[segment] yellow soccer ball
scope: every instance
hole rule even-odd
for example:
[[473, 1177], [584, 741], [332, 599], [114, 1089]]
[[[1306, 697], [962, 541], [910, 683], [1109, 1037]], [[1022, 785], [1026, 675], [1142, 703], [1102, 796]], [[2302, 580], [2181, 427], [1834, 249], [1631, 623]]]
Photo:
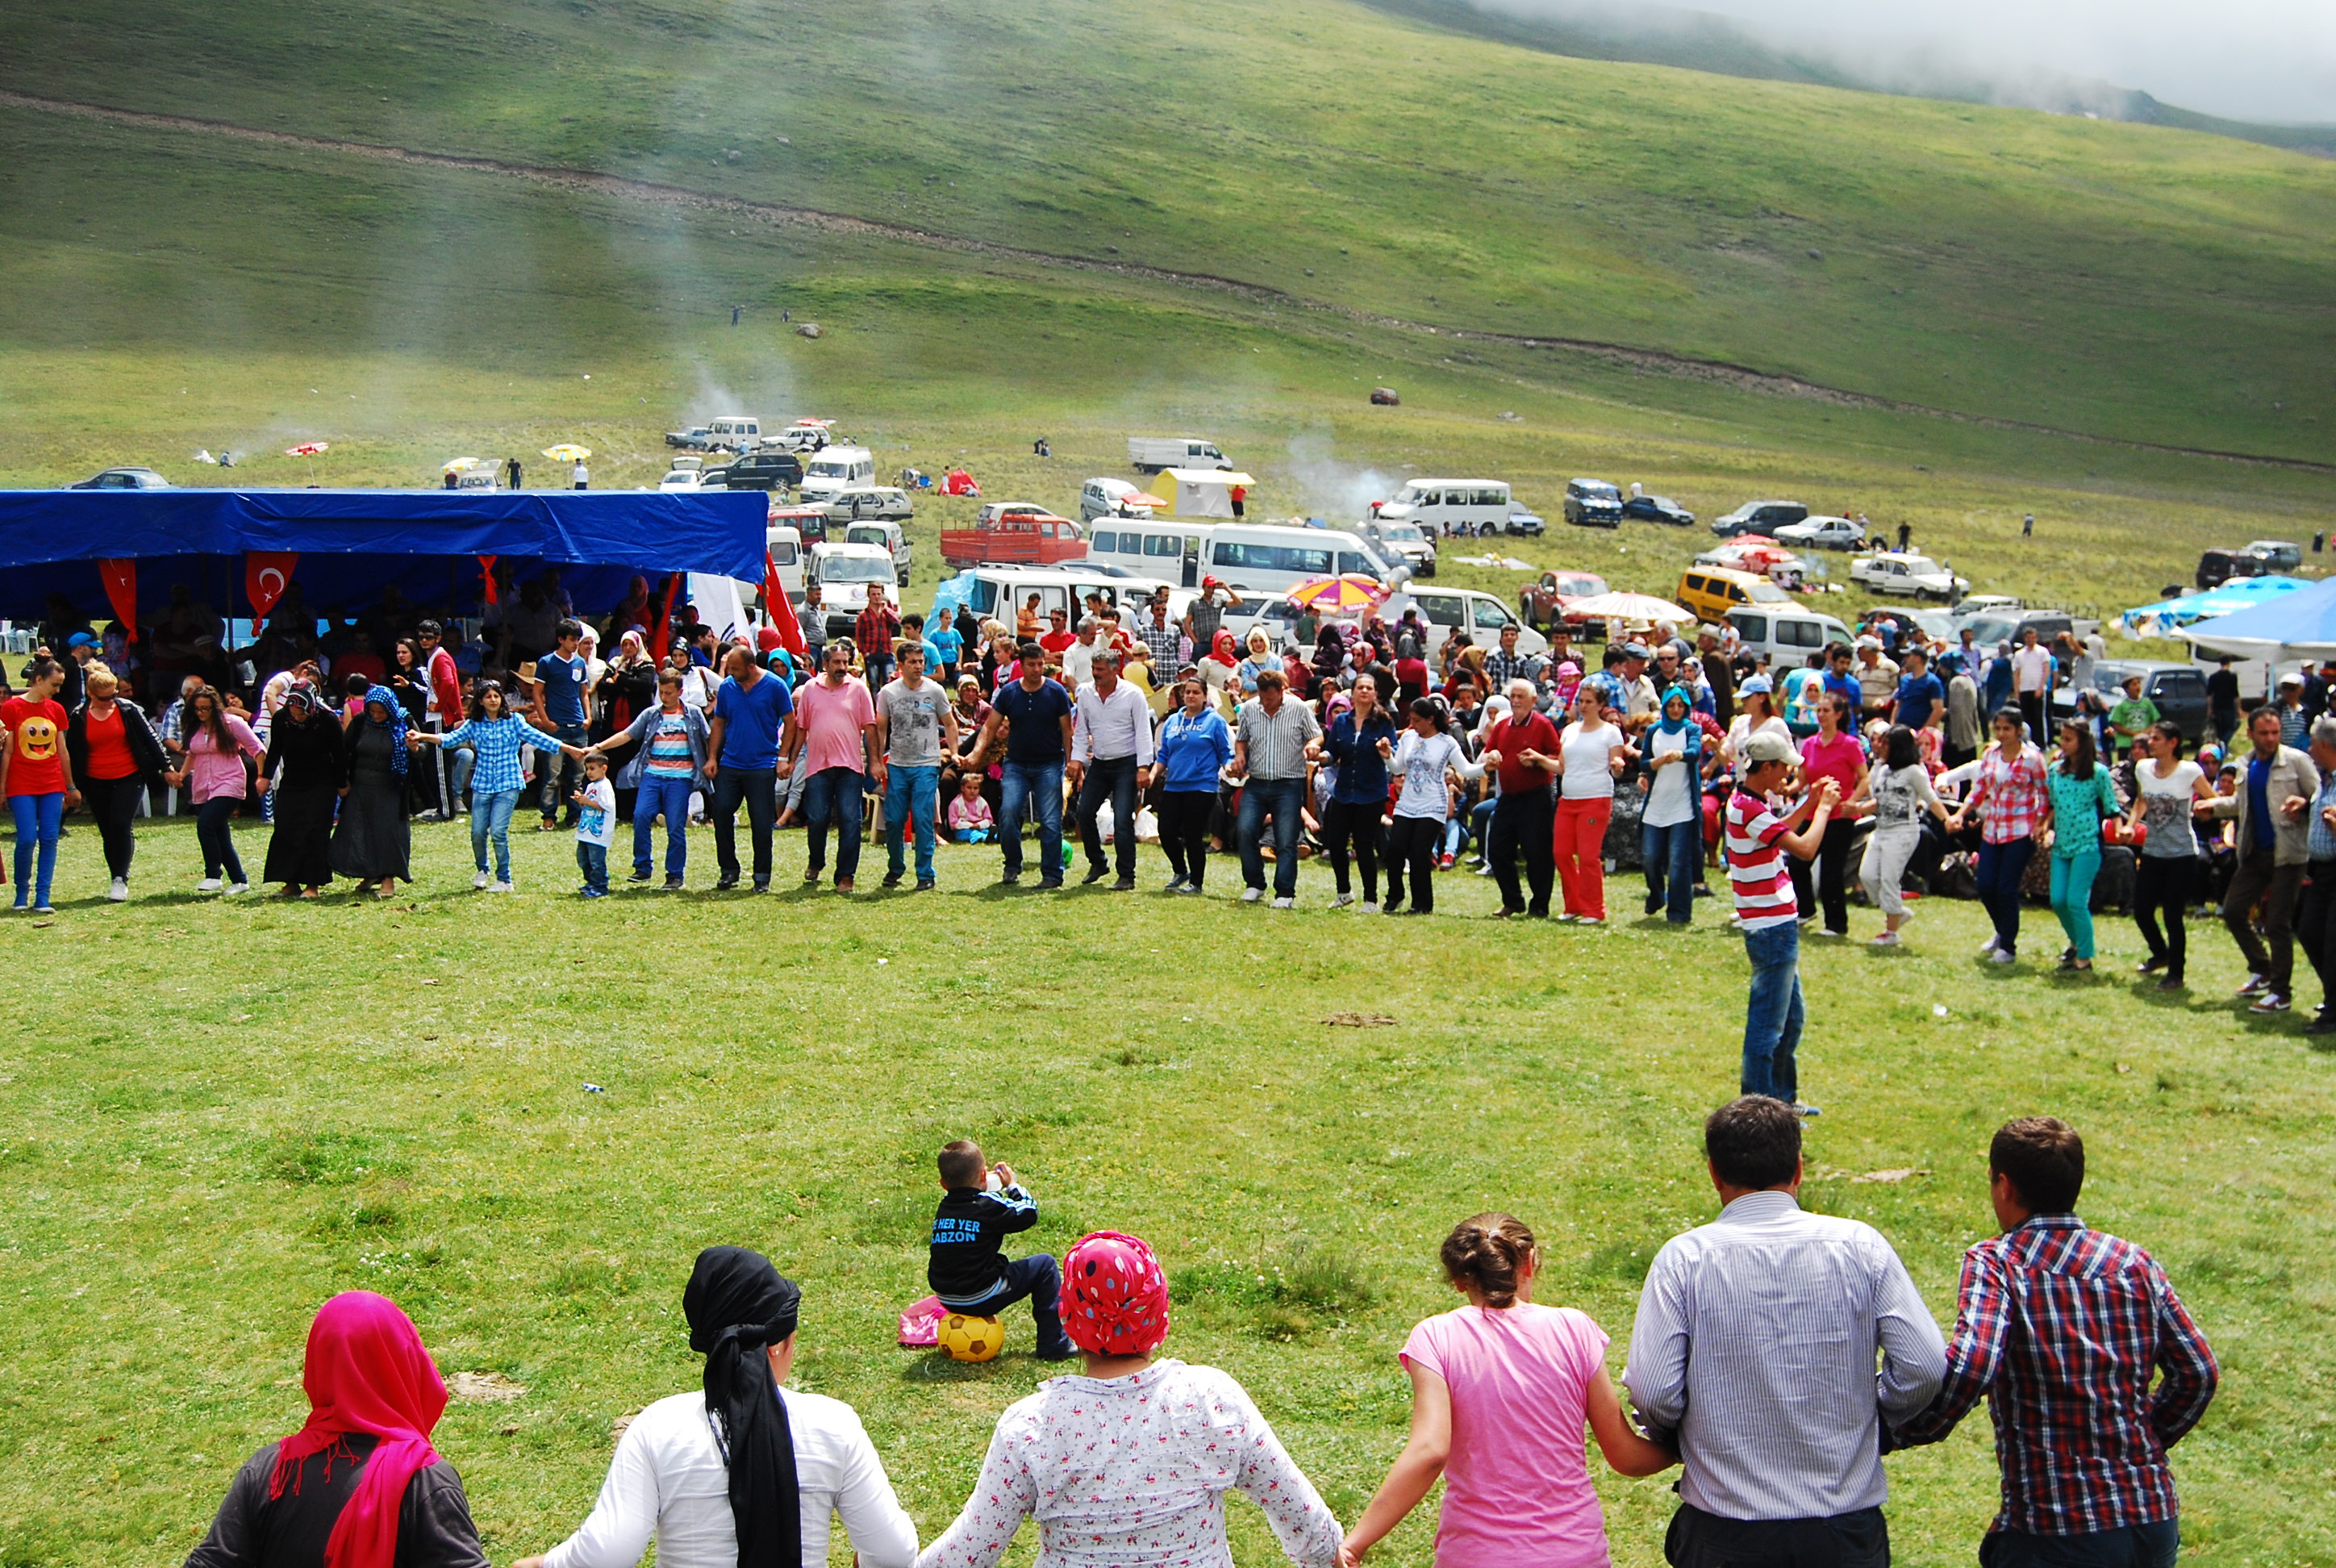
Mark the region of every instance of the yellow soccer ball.
[[1003, 1348], [1003, 1329], [999, 1319], [993, 1316], [978, 1316], [951, 1312], [943, 1319], [939, 1329], [939, 1346], [950, 1359], [962, 1362], [986, 1362], [995, 1359]]

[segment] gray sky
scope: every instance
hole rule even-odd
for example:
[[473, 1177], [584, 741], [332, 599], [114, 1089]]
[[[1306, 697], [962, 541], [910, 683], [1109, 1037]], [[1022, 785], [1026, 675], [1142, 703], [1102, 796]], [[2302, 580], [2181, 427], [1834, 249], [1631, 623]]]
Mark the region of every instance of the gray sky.
[[[1728, 15], [1768, 40], [1817, 52], [1893, 83], [1943, 68], [2016, 83], [2043, 75], [2092, 78], [2147, 92], [2164, 102], [2225, 117], [2258, 121], [2336, 122], [2336, 0], [1896, 0], [1883, 7], [1866, 0], [1670, 0], [1674, 4]], [[1562, 15], [1591, 10], [1625, 17], [1640, 7], [1630, 0], [1478, 0], [1489, 7], [1523, 15]]]

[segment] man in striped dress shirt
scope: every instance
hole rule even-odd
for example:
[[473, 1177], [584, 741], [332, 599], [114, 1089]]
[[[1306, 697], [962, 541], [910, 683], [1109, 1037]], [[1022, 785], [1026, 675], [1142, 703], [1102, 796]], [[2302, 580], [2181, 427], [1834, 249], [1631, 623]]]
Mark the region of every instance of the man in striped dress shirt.
[[2081, 1136], [2057, 1117], [2020, 1117], [1997, 1132], [1990, 1153], [1990, 1200], [2003, 1233], [1971, 1247], [1963, 1261], [1956, 1326], [1939, 1396], [1924, 1411], [1893, 1427], [1897, 1446], [1942, 1441], [1984, 1394], [1989, 1401], [2001, 1475], [2001, 1506], [1979, 1553], [1986, 1568], [2173, 1568], [2179, 1550], [2178, 1504], [2166, 1451], [2198, 1422], [2213, 1397], [2220, 1376], [2213, 1353], [2154, 1258], [2127, 1241], [2087, 1228], [2074, 1213], [2085, 1170]]
[[1772, 1097], [1748, 1095], [1720, 1108], [1705, 1124], [1708, 1173], [1724, 1207], [1716, 1221], [1669, 1240], [1652, 1261], [1634, 1325], [1624, 1381], [1650, 1437], [1677, 1450], [1684, 1466], [1665, 1553], [1673, 1568], [1732, 1568], [1747, 1563], [1795, 1568], [1884, 1568], [1890, 1563], [1881, 1443], [1883, 1422], [1904, 1422], [1932, 1403], [1945, 1368], [1944, 1347], [1937, 1326], [1890, 1244], [1868, 1224], [1801, 1210], [1801, 1122], [1790, 1107]]
[[1797, 976], [1798, 912], [1785, 852], [1806, 862], [1815, 854], [1840, 794], [1836, 782], [1826, 778], [1789, 813], [1778, 817], [1767, 803], [1769, 794], [1787, 791], [1798, 756], [1787, 740], [1777, 735], [1755, 733], [1743, 749], [1743, 772], [1724, 812], [1727, 859], [1737, 918], [1753, 969], [1743, 1047], [1741, 1094], [1773, 1096], [1813, 1115], [1798, 1099], [1796, 1050], [1805, 1023], [1805, 1002]]

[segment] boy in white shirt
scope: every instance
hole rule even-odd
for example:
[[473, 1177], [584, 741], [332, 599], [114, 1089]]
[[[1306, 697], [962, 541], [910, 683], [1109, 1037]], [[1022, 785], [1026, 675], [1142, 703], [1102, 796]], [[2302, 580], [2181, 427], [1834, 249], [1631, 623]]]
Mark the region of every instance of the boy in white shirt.
[[607, 757], [598, 753], [588, 753], [583, 763], [585, 780], [582, 787], [571, 793], [569, 799], [577, 807], [577, 859], [585, 881], [579, 892], [585, 898], [600, 898], [608, 894], [608, 852], [614, 834], [616, 806], [614, 789], [608, 781]]

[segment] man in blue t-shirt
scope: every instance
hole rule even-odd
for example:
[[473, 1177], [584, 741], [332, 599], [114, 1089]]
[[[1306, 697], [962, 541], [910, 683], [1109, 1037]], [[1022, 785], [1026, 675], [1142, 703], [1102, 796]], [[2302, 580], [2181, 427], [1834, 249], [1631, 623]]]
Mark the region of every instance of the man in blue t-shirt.
[[1925, 726], [1932, 714], [1945, 702], [1945, 689], [1939, 677], [1929, 670], [1926, 652], [1919, 648], [1909, 649], [1903, 656], [1903, 668], [1893, 699], [1893, 716], [1895, 723], [1918, 731]]
[[[558, 739], [580, 747], [588, 743], [592, 703], [588, 661], [579, 654], [584, 628], [571, 617], [556, 623], [556, 650], [537, 659], [533, 681], [537, 722]], [[554, 831], [560, 802], [567, 801], [567, 819], [572, 826], [578, 811], [571, 798], [581, 780], [580, 762], [563, 755], [542, 756], [540, 805], [542, 830]]]
[[1000, 833], [1005, 856], [1002, 884], [1018, 883], [1022, 870], [1021, 829], [1027, 812], [1035, 809], [1039, 827], [1042, 890], [1062, 886], [1063, 780], [1073, 726], [1073, 703], [1062, 686], [1045, 675], [1046, 653], [1038, 643], [1025, 642], [1019, 651], [1020, 679], [999, 689], [971, 755], [985, 755], [1001, 723], [1007, 727], [1005, 758], [1002, 765]]
[[725, 675], [711, 711], [706, 769], [714, 783], [712, 808], [719, 874], [717, 891], [736, 888], [741, 872], [735, 842], [735, 820], [741, 801], [746, 804], [754, 842], [753, 891], [767, 893], [772, 875], [777, 768], [781, 727], [794, 706], [786, 682], [764, 671], [744, 648], [732, 648], [724, 657]]

